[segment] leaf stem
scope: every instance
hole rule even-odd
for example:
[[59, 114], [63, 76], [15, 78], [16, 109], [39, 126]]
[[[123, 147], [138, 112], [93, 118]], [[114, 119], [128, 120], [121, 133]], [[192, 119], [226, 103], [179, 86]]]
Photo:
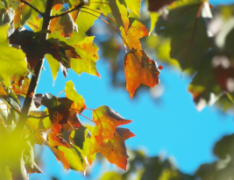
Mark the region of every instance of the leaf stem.
[[43, 13], [35, 7], [26, 1], [25, 0], [21, 0], [19, 1], [27, 5], [37, 12], [38, 12], [43, 18], [45, 14]]
[[52, 16], [50, 16], [50, 20], [51, 19], [63, 16], [76, 10], [78, 10], [86, 4], [83, 2], [82, 2], [74, 8], [70, 10], [63, 13]]
[[89, 12], [85, 11], [82, 10], [82, 12], [89, 14], [95, 17], [96, 17], [101, 20], [108, 25], [119, 35], [126, 45], [129, 50], [130, 50], [130, 46], [128, 45], [126, 41], [122, 36], [114, 27], [115, 26], [113, 26], [108, 22], [104, 19]]
[[64, 92], [66, 91], [64, 90], [63, 90], [59, 92], [57, 96], [57, 98]]
[[88, 110], [94, 111], [96, 110], [89, 108], [85, 108]]
[[95, 122], [93, 120], [82, 114], [79, 114], [92, 122]]

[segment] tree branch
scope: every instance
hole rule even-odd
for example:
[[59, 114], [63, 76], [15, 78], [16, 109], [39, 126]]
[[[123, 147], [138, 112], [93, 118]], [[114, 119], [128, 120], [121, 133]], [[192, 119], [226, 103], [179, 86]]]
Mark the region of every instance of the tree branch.
[[[42, 69], [44, 56], [42, 59], [38, 59], [39, 63], [36, 66], [34, 70], [34, 74], [32, 77], [27, 94], [27, 96], [26, 96], [19, 120], [15, 129], [15, 133], [22, 131], [26, 123], [27, 119], [30, 109], [33, 98], [34, 93], [35, 93], [40, 75]], [[47, 0], [46, 8], [43, 20], [42, 29], [43, 30], [48, 30], [49, 25], [50, 21], [50, 16], [53, 3], [53, 0]], [[46, 32], [42, 37], [42, 40], [46, 40], [47, 34]]]
[[84, 6], [85, 4], [86, 3], [82, 2], [74, 8], [70, 10], [63, 13], [52, 16], [50, 16], [50, 20], [51, 19], [63, 16], [76, 10], [78, 10]]
[[27, 5], [33, 9], [37, 12], [43, 17], [44, 17], [44, 13], [43, 13], [35, 7], [26, 1], [25, 0], [21, 0], [19, 1]]

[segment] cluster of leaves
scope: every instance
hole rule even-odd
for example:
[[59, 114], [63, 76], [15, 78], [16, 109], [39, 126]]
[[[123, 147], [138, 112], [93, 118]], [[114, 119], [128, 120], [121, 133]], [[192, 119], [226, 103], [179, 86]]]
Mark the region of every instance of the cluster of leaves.
[[147, 157], [143, 152], [139, 151], [130, 151], [130, 156], [129, 167], [127, 171], [123, 173], [121, 173], [114, 171], [110, 171], [105, 173], [101, 176], [100, 180], [126, 180], [131, 179], [148, 180], [152, 180], [156, 179], [161, 180], [198, 180], [196, 179], [205, 180], [225, 180], [234, 178], [233, 173], [233, 150], [234, 146], [233, 142], [234, 136], [233, 134], [225, 136], [216, 143], [213, 149], [214, 154], [218, 159], [212, 163], [202, 164], [196, 171], [193, 175], [186, 174], [177, 169], [173, 162], [170, 158], [166, 159], [162, 156]]
[[[93, 24], [95, 20], [100, 19], [116, 32], [122, 39], [128, 51], [123, 60], [127, 85], [127, 90], [132, 98], [140, 83], [152, 87], [159, 83], [160, 68], [142, 49], [139, 39], [149, 34], [147, 28], [135, 18], [130, 20], [131, 14], [138, 18], [140, 14], [140, 0], [127, 0], [123, 1], [115, 0], [103, 0], [99, 2], [78, 0], [44, 0], [40, 1], [32, 0], [1, 0], [0, 5], [0, 41], [0, 47], [2, 51], [0, 58], [1, 67], [0, 82], [0, 96], [1, 100], [0, 111], [1, 144], [5, 147], [0, 154], [0, 179], [28, 179], [28, 173], [41, 172], [34, 160], [33, 145], [38, 144], [48, 146], [63, 165], [65, 169], [72, 169], [85, 172], [87, 168], [94, 161], [96, 153], [100, 153], [110, 162], [125, 170], [126, 170], [128, 156], [126, 150], [125, 141], [135, 135], [127, 129], [118, 127], [132, 121], [126, 120], [108, 106], [101, 106], [95, 109], [87, 109], [83, 97], [78, 94], [72, 81], [68, 81], [64, 89], [66, 97], [57, 97], [49, 93], [43, 94], [34, 94], [36, 81], [34, 77], [39, 77], [40, 71], [37, 70], [45, 57], [50, 66], [53, 79], [55, 80], [60, 68], [66, 78], [69, 67], [79, 75], [84, 72], [100, 77], [96, 67], [96, 62], [98, 58], [98, 47], [93, 42], [95, 36], [87, 36], [86, 33]], [[44, 106], [47, 110], [41, 111], [31, 111], [27, 114], [23, 114], [24, 109], [29, 109], [31, 98], [36, 107]], [[84, 116], [95, 124], [95, 127], [85, 126], [79, 121], [79, 116]], [[93, 114], [92, 120], [82, 114], [84, 110], [91, 110]], [[22, 108], [19, 98], [26, 100]], [[23, 117], [26, 126], [20, 126]], [[116, 25], [112, 25], [109, 21], [113, 21]]]

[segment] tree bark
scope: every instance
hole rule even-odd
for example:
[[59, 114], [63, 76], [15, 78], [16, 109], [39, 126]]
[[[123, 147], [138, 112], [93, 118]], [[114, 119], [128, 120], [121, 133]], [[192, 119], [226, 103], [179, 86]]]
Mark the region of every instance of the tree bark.
[[[26, 125], [27, 118], [29, 113], [33, 98], [33, 96], [36, 90], [41, 72], [43, 64], [43, 61], [44, 57], [38, 61], [40, 62], [35, 66], [34, 70], [34, 74], [32, 77], [27, 94], [24, 102], [20, 117], [16, 127], [15, 132], [19, 132], [19, 131], [23, 130], [25, 123]], [[49, 25], [50, 21], [50, 16], [53, 3], [53, 0], [47, 0], [46, 8], [45, 11], [43, 19], [42, 30], [48, 30]], [[46, 34], [45, 32], [42, 38], [44, 39], [42, 40], [46, 40], [47, 36], [47, 32]]]

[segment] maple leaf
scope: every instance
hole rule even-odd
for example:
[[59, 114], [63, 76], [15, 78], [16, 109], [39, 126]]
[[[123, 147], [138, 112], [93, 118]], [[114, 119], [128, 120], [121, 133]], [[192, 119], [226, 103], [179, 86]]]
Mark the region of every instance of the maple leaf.
[[[99, 58], [98, 53], [99, 48], [93, 43], [94, 37], [86, 37], [80, 41], [78, 42], [72, 42], [73, 41], [75, 40], [76, 36], [72, 35], [74, 36], [69, 40], [71, 41], [74, 48], [75, 47], [76, 49], [78, 54], [80, 55], [81, 59], [82, 60], [72, 59], [71, 64], [71, 68], [78, 74], [82, 74], [80, 73], [85, 72], [100, 77], [99, 73], [97, 71], [96, 66], [96, 62]], [[76, 34], [77, 36], [79, 35], [77, 34]]]
[[[67, 57], [68, 58], [63, 60], [69, 63], [67, 67], [64, 64], [65, 72], [66, 75], [66, 68], [70, 68], [78, 74], [80, 75], [83, 71], [92, 75], [100, 76], [96, 68], [96, 62], [99, 58], [98, 53], [98, 49], [99, 49], [93, 42], [94, 38], [93, 36], [89, 37], [86, 37], [80, 33], [78, 33], [74, 32], [72, 37], [67, 40], [63, 37], [62, 37], [57, 34], [52, 34], [49, 36], [53, 39], [59, 39], [59, 41], [66, 43], [68, 46], [74, 48], [69, 51], [65, 51], [65, 55], [61, 56], [65, 58]], [[49, 60], [51, 69], [53, 69], [52, 73], [53, 75], [54, 80], [56, 76], [59, 69], [59, 67], [53, 59], [53, 57], [47, 55], [46, 57]]]
[[65, 89], [66, 95], [69, 99], [73, 101], [73, 104], [71, 105], [71, 109], [78, 112], [80, 114], [86, 107], [83, 97], [77, 93], [75, 89], [74, 84], [72, 81], [68, 81], [66, 84]]
[[141, 45], [139, 39], [143, 37], [148, 35], [148, 31], [146, 27], [140, 22], [136, 20], [131, 24], [131, 25], [127, 33], [125, 33], [125, 31], [123, 27], [121, 25], [120, 29], [122, 36], [125, 41], [124, 42], [125, 46], [127, 46], [130, 50], [134, 48], [135, 49], [141, 49]]
[[106, 143], [99, 147], [99, 151], [103, 156], [107, 158], [110, 163], [114, 163], [115, 164], [119, 167], [125, 170], [126, 170], [127, 160], [128, 156], [126, 150], [125, 142], [124, 141], [130, 138], [136, 136], [131, 132], [128, 130], [130, 129], [122, 128], [117, 128], [114, 134], [113, 138]]
[[63, 127], [65, 124], [65, 129], [69, 130], [68, 129], [70, 124], [72, 130], [77, 128], [81, 126], [81, 125], [77, 116], [76, 115], [75, 111], [70, 111], [73, 101], [67, 98], [58, 98], [52, 95], [52, 94], [47, 93], [43, 95], [41, 94], [36, 94], [34, 98], [34, 102], [37, 108], [38, 107], [41, 105], [43, 105], [47, 107], [49, 112], [49, 116], [52, 124], [52, 130], [56, 133], [58, 133]]
[[49, 31], [32, 32], [27, 30], [20, 31], [20, 29], [17, 29], [9, 38], [11, 44], [18, 45], [20, 45], [22, 49], [26, 55], [27, 59], [27, 61], [31, 69], [35, 69], [33, 68], [44, 58], [45, 54], [49, 54], [53, 56], [53, 58], [57, 60], [64, 67], [63, 72], [65, 77], [67, 73], [67, 68], [71, 68], [71, 64], [70, 59], [73, 58], [79, 59], [80, 57], [76, 52], [74, 47], [68, 45], [63, 41], [58, 40], [60, 39], [51, 38], [47, 40], [43, 40], [43, 35]]
[[63, 68], [62, 68], [64, 76], [66, 77], [67, 73], [67, 68], [70, 68], [71, 66], [71, 58], [80, 59], [80, 57], [77, 53], [74, 47], [71, 46], [66, 44], [65, 42], [61, 41], [60, 41], [57, 39], [51, 38], [47, 40], [47, 47], [46, 53], [50, 54], [54, 57], [53, 58], [60, 62], [63, 66]]
[[143, 50], [133, 50], [126, 54], [125, 57], [125, 63], [124, 67], [126, 80], [127, 85], [126, 86], [127, 91], [129, 91], [130, 95], [131, 99], [132, 98], [134, 94], [136, 89], [138, 88], [141, 83], [150, 87], [153, 87], [159, 83], [159, 79], [158, 77], [160, 73], [160, 71], [157, 66], [157, 63], [153, 60], [150, 59]]
[[96, 140], [99, 145], [102, 145], [102, 143], [106, 143], [109, 140], [113, 138], [116, 128], [117, 127], [121, 125], [127, 124], [133, 121], [129, 120], [127, 120], [122, 117], [117, 113], [113, 110], [107, 106], [101, 106], [94, 110], [93, 113], [93, 119], [98, 129], [98, 131], [95, 137]]
[[70, 140], [71, 144], [75, 145], [79, 148], [83, 150], [83, 154], [84, 153], [86, 158], [90, 165], [91, 165], [95, 158], [95, 153], [92, 154], [91, 151], [92, 146], [91, 145], [91, 137], [90, 133], [87, 128], [88, 127], [81, 126], [83, 127], [79, 127], [77, 130], [73, 131], [69, 137], [69, 142]]

